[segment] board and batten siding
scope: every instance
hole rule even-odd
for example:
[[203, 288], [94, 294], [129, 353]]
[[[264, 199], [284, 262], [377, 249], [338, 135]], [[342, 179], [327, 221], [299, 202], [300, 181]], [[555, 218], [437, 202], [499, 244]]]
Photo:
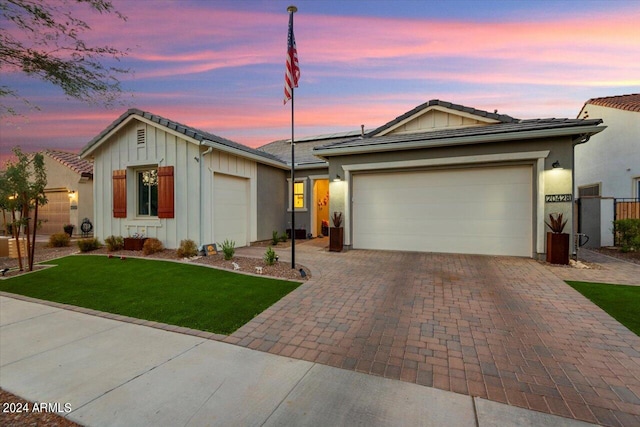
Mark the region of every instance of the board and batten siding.
[[[133, 120], [102, 143], [93, 154], [95, 161], [94, 177], [95, 187], [94, 199], [95, 207], [95, 236], [102, 240], [111, 235], [128, 237], [136, 233], [160, 239], [167, 248], [177, 248], [183, 239], [191, 239], [199, 245], [216, 241], [213, 232], [213, 185], [214, 173], [221, 173], [248, 178], [250, 182], [250, 222], [247, 234], [250, 240], [255, 240], [256, 232], [256, 162], [216, 150], [206, 155], [201, 166], [197, 159], [206, 148], [155, 125], [139, 120]], [[174, 218], [145, 218], [136, 216], [137, 209], [136, 170], [160, 166], [174, 166]], [[113, 184], [112, 175], [114, 170], [127, 170], [127, 218], [113, 218]], [[138, 144], [138, 129], [144, 129], [146, 139], [144, 144]], [[200, 229], [201, 209], [203, 230]]]

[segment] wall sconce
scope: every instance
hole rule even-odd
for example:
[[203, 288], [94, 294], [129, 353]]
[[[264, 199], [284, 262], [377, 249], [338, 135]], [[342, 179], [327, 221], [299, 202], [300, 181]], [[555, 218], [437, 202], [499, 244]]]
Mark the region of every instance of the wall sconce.
[[339, 174], [336, 174], [336, 177], [332, 180], [335, 182], [340, 182], [341, 180], [341, 178]]
[[75, 191], [73, 190], [69, 190], [68, 192], [68, 196], [71, 200], [72, 199], [75, 197]]
[[561, 166], [559, 161], [557, 159], [552, 165], [553, 168], [556, 169], [564, 169]]

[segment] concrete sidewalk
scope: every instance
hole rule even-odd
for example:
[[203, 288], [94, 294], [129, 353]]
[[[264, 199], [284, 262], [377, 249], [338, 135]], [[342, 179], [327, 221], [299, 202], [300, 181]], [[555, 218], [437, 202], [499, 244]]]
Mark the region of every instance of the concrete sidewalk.
[[342, 425], [509, 426], [576, 426], [589, 424], [410, 383], [382, 378], [252, 350], [224, 343], [103, 318], [0, 296], [0, 387], [29, 400], [70, 406], [69, 419], [87, 426], [119, 426], [282, 425], [337, 426]]

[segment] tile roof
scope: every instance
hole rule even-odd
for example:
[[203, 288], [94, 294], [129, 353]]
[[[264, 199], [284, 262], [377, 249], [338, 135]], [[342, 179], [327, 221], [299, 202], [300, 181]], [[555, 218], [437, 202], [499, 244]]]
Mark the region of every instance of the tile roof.
[[[318, 166], [325, 166], [327, 162], [314, 155], [313, 150], [315, 147], [352, 139], [357, 136], [361, 135], [361, 130], [319, 135], [304, 137], [296, 140], [295, 153], [296, 165], [307, 165], [318, 164]], [[257, 148], [257, 149], [274, 155], [284, 162], [290, 165], [291, 161], [291, 139], [285, 139], [272, 142]]]
[[377, 137], [373, 136], [348, 140], [320, 146], [315, 149], [316, 155], [320, 151], [343, 148], [366, 147], [388, 147], [392, 148], [395, 144], [425, 141], [425, 146], [444, 146], [449, 145], [448, 141], [460, 138], [467, 138], [471, 143], [473, 138], [479, 139], [485, 137], [496, 137], [503, 134], [543, 131], [549, 130], [551, 131], [576, 127], [576, 134], [584, 133], [577, 128], [588, 126], [595, 126], [603, 122], [599, 119], [586, 120], [582, 119], [561, 119], [552, 118], [548, 119], [533, 119], [499, 123], [480, 127], [457, 128], [407, 134], [394, 134]]
[[282, 160], [275, 156], [266, 152], [261, 151], [230, 140], [211, 133], [204, 131], [170, 120], [158, 115], [133, 108], [128, 110], [113, 122], [82, 149], [80, 155], [82, 155], [103, 139], [108, 134], [119, 125], [127, 118], [132, 115], [137, 115], [163, 126], [185, 135], [198, 141], [208, 141], [216, 143], [270, 160], [282, 163]]
[[85, 159], [81, 159], [78, 154], [56, 150], [45, 150], [44, 153], [53, 159], [59, 162], [73, 171], [83, 176], [93, 177], [93, 162]]
[[370, 132], [371, 135], [375, 135], [380, 133], [387, 129], [392, 127], [406, 119], [430, 107], [439, 106], [450, 109], [478, 116], [497, 120], [502, 123], [509, 123], [519, 121], [517, 119], [507, 115], [488, 112], [483, 110], [479, 110], [474, 108], [435, 99], [434, 99], [420, 105], [389, 122]]
[[585, 105], [589, 104], [607, 107], [636, 112], [640, 112], [640, 93], [638, 94], [630, 94], [626, 95], [612, 96], [597, 98], [593, 98], [587, 101]]

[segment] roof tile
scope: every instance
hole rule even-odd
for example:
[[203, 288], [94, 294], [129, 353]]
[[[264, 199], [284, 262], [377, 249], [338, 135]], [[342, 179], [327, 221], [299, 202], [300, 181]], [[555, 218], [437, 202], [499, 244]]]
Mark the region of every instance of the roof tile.
[[640, 93], [638, 94], [633, 94], [595, 98], [588, 100], [585, 104], [589, 104], [607, 107], [636, 112], [640, 112]]
[[77, 173], [81, 175], [89, 176], [93, 177], [93, 162], [80, 158], [78, 154], [57, 150], [47, 150], [43, 153]]

